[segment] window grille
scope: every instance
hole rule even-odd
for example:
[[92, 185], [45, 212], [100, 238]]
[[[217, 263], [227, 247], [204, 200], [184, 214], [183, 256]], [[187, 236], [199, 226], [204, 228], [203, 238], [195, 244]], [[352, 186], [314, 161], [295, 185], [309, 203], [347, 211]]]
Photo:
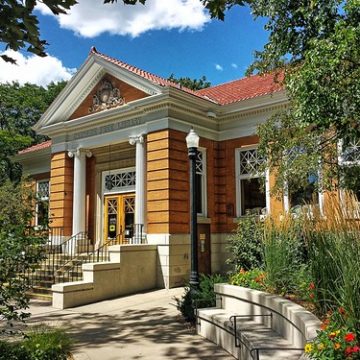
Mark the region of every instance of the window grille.
[[[236, 185], [237, 195], [237, 216], [252, 215], [262, 215], [266, 214], [268, 205], [267, 195], [262, 188], [262, 178], [266, 180], [265, 174], [261, 171], [261, 167], [264, 163], [265, 159], [259, 155], [257, 148], [249, 148], [245, 149], [236, 149], [236, 165], [237, 181]], [[269, 182], [265, 181], [266, 189]]]
[[46, 227], [48, 225], [49, 209], [49, 205], [50, 185], [49, 180], [42, 180], [37, 182], [37, 192], [36, 190], [37, 196], [36, 210], [35, 219], [35, 225], [40, 228]]
[[342, 161], [344, 164], [351, 165], [360, 165], [360, 139], [358, 138], [353, 138], [343, 142], [342, 157]]
[[39, 181], [37, 184], [37, 194], [40, 199], [45, 200], [49, 199], [49, 193], [50, 189], [49, 182], [48, 180], [44, 181]]
[[263, 158], [258, 155], [257, 149], [251, 149], [247, 150], [240, 150], [240, 176], [255, 177], [259, 177], [260, 167], [264, 162]]
[[196, 203], [197, 214], [203, 216], [207, 216], [207, 210], [206, 212], [207, 204], [206, 206], [207, 201], [206, 170], [206, 149], [198, 149], [197, 153], [196, 162], [196, 188], [197, 186], [196, 192], [197, 196]]
[[135, 189], [136, 179], [136, 173], [134, 169], [124, 169], [113, 171], [109, 173], [104, 172], [103, 179], [103, 184], [105, 192], [127, 191]]

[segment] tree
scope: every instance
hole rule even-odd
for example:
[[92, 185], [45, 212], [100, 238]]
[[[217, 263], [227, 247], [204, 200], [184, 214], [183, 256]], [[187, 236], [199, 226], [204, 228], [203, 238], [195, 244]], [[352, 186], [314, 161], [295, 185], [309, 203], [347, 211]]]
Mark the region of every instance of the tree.
[[167, 79], [175, 83], [195, 91], [198, 90], [210, 87], [211, 83], [207, 81], [206, 76], [202, 76], [201, 78], [197, 79], [192, 79], [188, 77], [184, 77], [176, 78], [174, 74], [171, 74], [169, 78]]
[[41, 115], [47, 108], [63, 88], [67, 82], [61, 82], [56, 84], [54, 83], [49, 84], [47, 89], [43, 87], [31, 84], [26, 84], [21, 86], [17, 83], [0, 85], [0, 145], [1, 149], [0, 158], [0, 185], [7, 179], [19, 180], [21, 176], [21, 169], [18, 164], [14, 163], [11, 157], [24, 147], [44, 141], [45, 137], [36, 134], [31, 127], [39, 120]]
[[[260, 142], [260, 148], [269, 161], [270, 166], [276, 167], [278, 174], [278, 182], [275, 191], [283, 188], [286, 182], [293, 187], [293, 191], [305, 186], [309, 172], [314, 174], [319, 172], [322, 180], [317, 183], [321, 188], [330, 189], [340, 186], [353, 190], [359, 194], [360, 186], [356, 176], [359, 171], [359, 167], [354, 160], [351, 166], [344, 166], [338, 159], [338, 145], [341, 140], [347, 153], [351, 148], [345, 144], [353, 143], [351, 158], [360, 159], [360, 93], [360, 84], [358, 80], [360, 73], [360, 52], [358, 44], [360, 43], [360, 2], [350, 0], [345, 2], [336, 17], [337, 19], [331, 30], [309, 39], [300, 55], [292, 59], [286, 69], [285, 85], [290, 101], [287, 111], [278, 114], [259, 128]], [[288, 159], [291, 149], [302, 149], [297, 152], [296, 158]], [[354, 146], [358, 142], [359, 147]]]
[[[34, 13], [35, 6], [40, 2], [47, 6], [51, 10], [53, 14], [57, 15], [66, 13], [73, 5], [77, 3], [76, 0], [44, 0], [40, 1], [32, 0], [25, 1], [9, 0], [3, 0], [0, 5], [0, 42], [5, 44], [6, 49], [11, 49], [17, 51], [26, 48], [26, 50], [40, 56], [46, 56], [45, 47], [47, 45], [46, 41], [40, 39], [40, 35], [37, 16]], [[0, 56], [3, 60], [15, 63], [15, 60], [5, 55]]]
[[1, 206], [0, 219], [0, 319], [5, 321], [11, 327], [14, 321], [23, 321], [30, 315], [24, 311], [28, 306], [28, 298], [26, 292], [30, 289], [31, 285], [28, 279], [28, 275], [43, 258], [43, 245], [46, 240], [44, 237], [36, 236], [33, 229], [30, 224], [33, 217], [33, 210], [32, 206], [35, 200], [34, 194], [31, 189], [24, 181], [16, 185], [7, 181], [4, 185], [0, 186], [0, 202]]

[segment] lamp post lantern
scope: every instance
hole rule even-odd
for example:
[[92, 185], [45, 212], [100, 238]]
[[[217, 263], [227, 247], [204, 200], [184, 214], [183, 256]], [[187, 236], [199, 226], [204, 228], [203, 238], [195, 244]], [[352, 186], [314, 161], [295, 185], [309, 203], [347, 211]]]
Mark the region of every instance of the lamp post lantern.
[[188, 150], [188, 154], [190, 161], [190, 229], [191, 251], [191, 264], [190, 279], [189, 283], [192, 290], [196, 290], [199, 285], [198, 262], [198, 249], [197, 226], [197, 220], [196, 197], [197, 197], [196, 190], [196, 164], [197, 154], [199, 142], [199, 137], [196, 133], [192, 127], [190, 131], [186, 137], [186, 141]]

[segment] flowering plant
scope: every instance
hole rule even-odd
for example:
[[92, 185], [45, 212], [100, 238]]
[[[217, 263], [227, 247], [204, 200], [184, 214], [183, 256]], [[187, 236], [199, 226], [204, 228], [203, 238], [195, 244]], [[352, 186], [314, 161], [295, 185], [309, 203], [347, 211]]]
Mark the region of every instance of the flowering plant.
[[241, 269], [238, 273], [231, 276], [230, 281], [231, 284], [234, 285], [242, 286], [257, 290], [265, 290], [266, 288], [266, 273], [263, 271], [259, 269], [254, 269], [247, 271], [243, 269]]
[[339, 326], [338, 318], [346, 319], [346, 314], [344, 308], [339, 308], [336, 312], [328, 314], [321, 327], [321, 329], [318, 333], [317, 337], [311, 342], [305, 345], [305, 351], [311, 359], [322, 360], [339, 360], [346, 359], [350, 360], [360, 359], [360, 345], [359, 340], [355, 332], [346, 325]]

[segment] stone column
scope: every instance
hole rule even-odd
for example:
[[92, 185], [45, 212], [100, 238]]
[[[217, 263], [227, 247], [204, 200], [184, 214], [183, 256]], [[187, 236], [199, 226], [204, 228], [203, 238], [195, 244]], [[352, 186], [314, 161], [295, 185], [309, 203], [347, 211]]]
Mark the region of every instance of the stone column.
[[68, 154], [69, 157], [74, 158], [74, 167], [73, 208], [72, 234], [75, 235], [81, 232], [85, 232], [86, 198], [86, 157], [91, 157], [92, 155], [90, 151], [78, 148], [76, 151], [69, 151]]
[[134, 243], [139, 245], [142, 241], [142, 234], [144, 230], [145, 216], [145, 156], [144, 139], [142, 135], [137, 136], [131, 136], [129, 139], [129, 143], [132, 145], [136, 145], [136, 174], [135, 197], [135, 230]]

